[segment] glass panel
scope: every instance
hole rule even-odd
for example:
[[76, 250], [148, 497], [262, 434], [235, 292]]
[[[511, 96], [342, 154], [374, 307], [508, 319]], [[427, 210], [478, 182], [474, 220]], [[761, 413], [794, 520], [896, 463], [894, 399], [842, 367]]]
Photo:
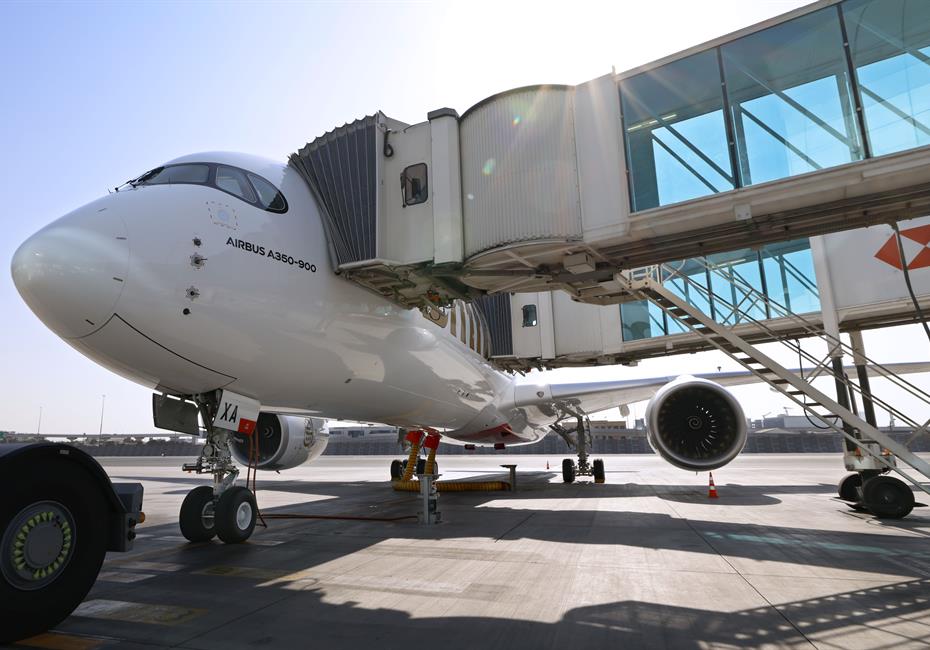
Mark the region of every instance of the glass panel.
[[715, 49], [694, 55], [622, 81], [621, 90], [627, 154], [631, 180], [632, 210], [637, 211], [733, 189], [734, 185], [723, 114], [723, 102], [718, 60]]
[[715, 319], [720, 323], [734, 325], [747, 320], [744, 314], [755, 320], [766, 318], [765, 304], [759, 295], [753, 292], [764, 293], [762, 277], [758, 254], [750, 249], [744, 249], [739, 251], [709, 256], [708, 263], [712, 268], [710, 275], [714, 297]]
[[428, 197], [427, 166], [425, 163], [419, 163], [405, 168], [401, 175], [401, 183], [403, 190], [403, 196], [404, 206], [409, 206], [425, 202]]
[[860, 159], [862, 155], [850, 92], [847, 66], [837, 10], [831, 7], [758, 32], [721, 47], [743, 185], [750, 185], [826, 168]]
[[537, 324], [537, 308], [535, 304], [522, 306], [522, 327], [535, 327]]
[[209, 166], [205, 164], [189, 164], [185, 165], [176, 165], [165, 167], [157, 168], [139, 177], [135, 182], [136, 184], [147, 185], [180, 183], [197, 184], [206, 183], [209, 175]]
[[[808, 239], [765, 245], [761, 252], [765, 277], [770, 299], [794, 313], [802, 314], [820, 311], [819, 294], [817, 287], [812, 257]], [[772, 317], [779, 317], [784, 312], [775, 306], [772, 312]]]
[[623, 341], [635, 341], [665, 335], [665, 320], [661, 309], [650, 301], [637, 301], [620, 304], [621, 315], [622, 335]]
[[249, 179], [258, 195], [260, 204], [266, 209], [277, 212], [282, 212], [286, 211], [287, 205], [283, 196], [271, 183], [260, 177], [253, 174], [248, 174]]
[[[675, 275], [664, 278], [664, 285], [687, 302], [706, 314], [712, 315], [711, 307], [707, 290], [707, 275], [706, 268], [701, 264], [692, 260], [686, 260], [682, 262], [673, 262], [668, 264], [669, 268], [675, 271]], [[669, 334], [691, 331], [676, 319], [668, 317], [667, 322]]]
[[873, 155], [880, 155], [930, 144], [930, 3], [925, 0], [852, 0], [843, 6], [851, 53], [856, 71], [869, 141]]
[[224, 166], [218, 166], [216, 173], [216, 179], [215, 183], [218, 188], [234, 195], [248, 202], [255, 202], [255, 197], [251, 186], [246, 178], [245, 174], [240, 170]]

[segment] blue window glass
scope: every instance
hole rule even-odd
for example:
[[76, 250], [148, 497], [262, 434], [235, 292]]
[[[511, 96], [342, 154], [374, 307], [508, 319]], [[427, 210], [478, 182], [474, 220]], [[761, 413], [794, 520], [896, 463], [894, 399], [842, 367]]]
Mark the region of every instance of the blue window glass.
[[633, 341], [666, 335], [664, 314], [660, 308], [650, 301], [637, 301], [621, 304], [622, 341]]
[[767, 290], [770, 299], [774, 304], [771, 317], [778, 317], [784, 313], [783, 308], [793, 313], [802, 314], [820, 311], [820, 304], [809, 240], [805, 239], [766, 245], [761, 252]]
[[733, 189], [735, 185], [727, 143], [719, 65], [715, 49], [694, 55], [621, 81], [621, 95], [633, 210], [639, 211]]
[[856, 72], [868, 139], [873, 155], [880, 155], [930, 144], [930, 3], [925, 0], [852, 0], [842, 5], [852, 59]]
[[818, 170], [861, 159], [863, 155], [850, 88], [848, 69], [837, 10], [830, 7], [750, 35], [720, 47], [743, 186], [750, 185]]
[[[707, 315], [713, 315], [710, 300], [710, 293], [708, 289], [708, 274], [705, 266], [693, 260], [686, 260], [682, 262], [674, 262], [666, 265], [670, 272], [662, 283], [674, 293]], [[667, 320], [667, 330], [669, 334], [687, 332], [689, 328], [674, 318], [670, 317]]]
[[767, 318], [764, 300], [759, 297], [764, 294], [765, 287], [763, 283], [758, 253], [748, 248], [738, 251], [714, 255], [707, 258], [710, 274], [716, 320], [722, 324], [735, 325], [746, 321], [745, 314], [754, 320]]

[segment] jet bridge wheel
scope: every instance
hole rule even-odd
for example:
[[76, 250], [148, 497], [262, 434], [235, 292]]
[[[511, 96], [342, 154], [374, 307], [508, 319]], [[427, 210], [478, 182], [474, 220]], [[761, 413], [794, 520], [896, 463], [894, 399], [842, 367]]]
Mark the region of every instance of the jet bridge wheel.
[[220, 496], [216, 503], [215, 512], [215, 525], [217, 536], [224, 542], [228, 544], [244, 542], [249, 538], [254, 530], [258, 509], [254, 495], [250, 490], [242, 486], [234, 486], [225, 490]]
[[215, 522], [215, 514], [214, 491], [211, 486], [204, 485], [196, 488], [189, 492], [182, 503], [180, 511], [179, 522], [181, 531], [184, 537], [192, 542], [201, 542], [210, 540], [216, 535]]
[[574, 483], [576, 476], [576, 469], [574, 461], [571, 459], [563, 459], [562, 466], [563, 483]]
[[109, 514], [109, 503], [92, 476], [74, 462], [49, 458], [41, 466], [11, 467], [2, 478], [7, 488], [0, 502], [0, 592], [0, 644], [10, 643], [48, 630], [64, 620], [83, 600], [95, 582], [106, 552]]
[[838, 494], [839, 498], [845, 501], [854, 502], [859, 501], [861, 497], [859, 491], [863, 483], [861, 473], [855, 472], [847, 475], [841, 480], [838, 486]]
[[914, 506], [914, 496], [909, 486], [904, 482], [892, 476], [883, 475], [871, 478], [865, 481], [862, 488], [863, 502], [866, 508], [878, 518], [899, 519], [904, 517], [911, 512]]

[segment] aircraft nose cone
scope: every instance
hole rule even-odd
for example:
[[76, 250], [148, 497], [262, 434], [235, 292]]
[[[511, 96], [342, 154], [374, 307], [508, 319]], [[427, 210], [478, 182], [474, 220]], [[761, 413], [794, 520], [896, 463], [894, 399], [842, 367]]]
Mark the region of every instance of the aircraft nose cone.
[[39, 231], [24, 242], [14, 254], [11, 267], [14, 283], [25, 302], [44, 323], [60, 336], [67, 338], [85, 336], [103, 325], [112, 315], [126, 279], [129, 263], [129, 248], [125, 226], [121, 218], [107, 209], [92, 205], [68, 214]]

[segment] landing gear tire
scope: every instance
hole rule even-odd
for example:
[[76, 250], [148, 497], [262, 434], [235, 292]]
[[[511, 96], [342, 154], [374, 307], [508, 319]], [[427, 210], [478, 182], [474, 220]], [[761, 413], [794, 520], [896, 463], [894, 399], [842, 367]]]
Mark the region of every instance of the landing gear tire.
[[52, 628], [66, 618], [83, 600], [95, 582], [106, 552], [109, 506], [105, 495], [96, 483], [96, 479], [74, 462], [51, 459], [37, 467], [14, 467], [3, 478], [16, 489], [6, 492], [0, 504], [0, 565], [0, 644], [12, 643]]
[[857, 472], [846, 475], [840, 482], [838, 486], [838, 495], [840, 499], [851, 502], [855, 502], [860, 500], [860, 489], [863, 483], [861, 475]]
[[254, 496], [251, 491], [242, 486], [232, 486], [222, 493], [216, 504], [215, 511], [215, 526], [217, 535], [224, 543], [231, 544], [244, 542], [250, 537], [255, 527], [257, 512], [257, 506]]
[[562, 466], [563, 483], [572, 483], [575, 481], [576, 473], [575, 462], [571, 459], [563, 459]]
[[914, 496], [909, 486], [902, 481], [891, 476], [884, 475], [868, 479], [863, 485], [862, 491], [864, 506], [878, 518], [899, 519], [904, 517], [911, 512], [914, 506]]
[[595, 483], [605, 483], [605, 476], [604, 463], [602, 459], [595, 459], [592, 464], [592, 472]]
[[422, 458], [418, 458], [416, 466], [416, 474], [425, 474], [426, 459]]
[[183, 536], [191, 542], [202, 542], [210, 540], [216, 535], [214, 493], [213, 487], [204, 485], [196, 488], [189, 492], [182, 503], [179, 518], [180, 528]]
[[390, 471], [391, 480], [399, 480], [403, 476], [405, 465], [402, 461], [396, 459], [391, 462]]

